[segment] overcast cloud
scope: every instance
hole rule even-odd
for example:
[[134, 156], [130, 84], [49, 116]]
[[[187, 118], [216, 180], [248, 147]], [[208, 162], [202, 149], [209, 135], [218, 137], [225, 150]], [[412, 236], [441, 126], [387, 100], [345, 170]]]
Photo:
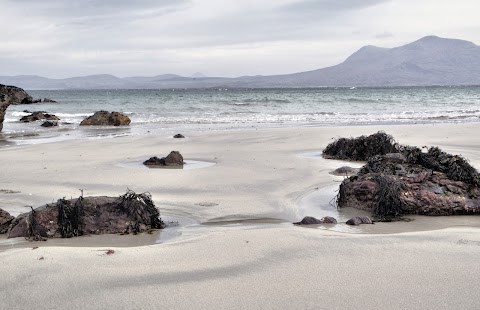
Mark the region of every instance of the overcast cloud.
[[36, 74], [53, 78], [105, 73], [121, 76], [148, 75], [174, 73], [188, 76], [198, 71], [211, 76], [231, 76], [290, 73], [315, 69], [338, 64], [363, 45], [374, 45], [392, 47], [405, 44], [427, 35], [465, 39], [480, 44], [480, 21], [476, 15], [480, 12], [480, 2], [475, 0], [283, 0], [75, 0], [0, 0], [0, 19], [2, 23], [2, 40], [0, 50], [0, 75]]

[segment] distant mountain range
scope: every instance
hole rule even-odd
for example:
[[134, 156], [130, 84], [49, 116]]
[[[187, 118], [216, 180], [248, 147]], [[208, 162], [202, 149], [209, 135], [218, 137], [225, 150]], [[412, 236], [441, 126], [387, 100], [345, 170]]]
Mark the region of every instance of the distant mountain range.
[[27, 89], [139, 89], [184, 88], [254, 88], [345, 87], [404, 86], [457, 85], [480, 85], [480, 47], [471, 42], [457, 39], [447, 39], [434, 36], [428, 36], [406, 45], [394, 48], [384, 48], [373, 46], [366, 46], [361, 48], [342, 63], [331, 67], [305, 72], [291, 74], [268, 76], [247, 76], [232, 78], [207, 77], [201, 73], [196, 73], [190, 77], [185, 77], [173, 74], [167, 74], [150, 77], [141, 76], [121, 78], [110, 75], [94, 75], [61, 79], [53, 79], [37, 76], [0, 76], [0, 84], [13, 85]]

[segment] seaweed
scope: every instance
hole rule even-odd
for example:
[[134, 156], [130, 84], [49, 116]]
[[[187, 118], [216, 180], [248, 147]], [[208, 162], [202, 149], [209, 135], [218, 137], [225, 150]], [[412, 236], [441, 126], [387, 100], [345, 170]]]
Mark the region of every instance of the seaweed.
[[27, 215], [26, 219], [27, 229], [25, 237], [26, 240], [31, 241], [46, 241], [46, 238], [43, 237], [39, 231], [36, 219], [36, 211], [32, 208], [34, 207], [29, 207], [31, 208], [31, 212]]
[[461, 156], [448, 154], [437, 147], [430, 147], [426, 153], [422, 152], [418, 147], [402, 146], [400, 151], [405, 156], [407, 163], [420, 165], [428, 169], [445, 173], [450, 180], [461, 181], [473, 187], [480, 187], [480, 175], [476, 169], [472, 166], [469, 163], [466, 159]]
[[136, 234], [141, 231], [140, 227], [140, 223], [149, 223], [148, 228], [161, 229], [165, 227], [165, 223], [161, 220], [159, 211], [152, 200], [150, 193], [146, 193], [138, 194], [133, 191], [128, 189], [126, 193], [119, 197], [120, 201], [119, 206], [125, 210], [134, 220], [131, 224], [131, 229], [135, 235]]
[[378, 174], [373, 176], [373, 180], [377, 183], [378, 187], [378, 192], [376, 196], [377, 199], [376, 204], [373, 210], [373, 214], [375, 218], [383, 219], [386, 218], [392, 218], [398, 217], [402, 215], [402, 208], [403, 204], [401, 198], [401, 194], [405, 189], [405, 185], [398, 179], [391, 176], [382, 174]]
[[322, 154], [324, 158], [358, 161], [366, 161], [371, 157], [377, 155], [384, 155], [388, 153], [398, 153], [398, 146], [392, 136], [382, 131], [376, 133], [369, 136], [362, 136], [355, 138], [340, 138], [331, 143], [323, 150]]
[[73, 207], [71, 201], [64, 198], [58, 200], [56, 205], [58, 209], [58, 229], [60, 232], [62, 238], [71, 238], [71, 237], [83, 235], [83, 196], [80, 196], [75, 202]]

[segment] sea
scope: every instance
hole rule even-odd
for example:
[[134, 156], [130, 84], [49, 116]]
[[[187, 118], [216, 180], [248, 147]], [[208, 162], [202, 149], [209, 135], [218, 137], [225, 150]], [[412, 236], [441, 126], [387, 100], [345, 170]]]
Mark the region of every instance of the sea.
[[[28, 90], [33, 99], [42, 98], [54, 99], [57, 103], [43, 103], [27, 105], [11, 105], [7, 110], [3, 131], [0, 135], [1, 146], [43, 143], [74, 139], [99, 139], [130, 135], [169, 134], [202, 131], [234, 130], [269, 127], [284, 127], [374, 125], [428, 123], [460, 123], [480, 121], [480, 86], [456, 87], [338, 88], [281, 89], [177, 89], [125, 90]], [[83, 119], [99, 110], [122, 112], [130, 117], [132, 121], [130, 126], [122, 127], [89, 128], [78, 125]], [[44, 111], [57, 116], [61, 119], [58, 127], [44, 128], [40, 126], [41, 122], [23, 123], [18, 120], [33, 111]]]

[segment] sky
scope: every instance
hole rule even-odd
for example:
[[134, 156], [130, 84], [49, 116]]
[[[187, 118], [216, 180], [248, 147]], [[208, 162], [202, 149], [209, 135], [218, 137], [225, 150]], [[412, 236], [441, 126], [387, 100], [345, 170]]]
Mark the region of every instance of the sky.
[[0, 0], [0, 19], [2, 26], [0, 54], [0, 75], [39, 75], [51, 78], [59, 78], [97, 74], [112, 74], [120, 77], [133, 76], [150, 76], [171, 73], [187, 76], [200, 72], [208, 76], [234, 77], [248, 75], [268, 75], [301, 72], [336, 65], [364, 45], [387, 47], [401, 46], [427, 35], [468, 40], [480, 45], [480, 1], [474, 0], [221, 0]]

